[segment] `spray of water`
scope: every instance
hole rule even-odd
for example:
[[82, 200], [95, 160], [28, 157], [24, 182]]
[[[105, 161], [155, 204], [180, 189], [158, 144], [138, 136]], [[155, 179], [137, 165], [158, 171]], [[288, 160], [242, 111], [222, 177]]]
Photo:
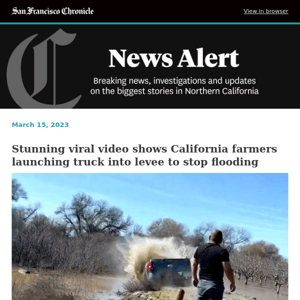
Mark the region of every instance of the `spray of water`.
[[[114, 255], [124, 267], [121, 273], [122, 277], [118, 277], [114, 282], [115, 283], [113, 287], [110, 291], [102, 291], [98, 298], [101, 300], [119, 300], [123, 297], [117, 295], [117, 291], [123, 292], [123, 284], [129, 280], [127, 279], [134, 279], [141, 280], [146, 263], [150, 261], [150, 259], [177, 258], [186, 258], [192, 259], [196, 248], [186, 245], [180, 240], [173, 237], [160, 239], [147, 237], [123, 237], [117, 245], [118, 255]], [[114, 253], [113, 248], [111, 253]], [[126, 274], [124, 277], [124, 270]]]
[[146, 264], [151, 259], [176, 258], [192, 258], [196, 248], [184, 244], [184, 242], [173, 237], [160, 239], [156, 238], [144, 237], [133, 237], [129, 238], [126, 238], [125, 243], [119, 244], [119, 249], [123, 256], [125, 260], [126, 264], [124, 271], [130, 275], [131, 277], [136, 279], [141, 280]]

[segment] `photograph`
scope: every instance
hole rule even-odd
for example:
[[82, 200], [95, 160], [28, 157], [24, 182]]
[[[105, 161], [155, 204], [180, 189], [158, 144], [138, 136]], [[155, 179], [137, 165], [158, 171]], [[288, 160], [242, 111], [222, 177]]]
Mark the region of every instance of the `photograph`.
[[61, 300], [124, 299], [173, 299], [180, 300], [205, 299], [250, 300], [273, 299], [288, 300], [288, 194], [289, 178], [288, 173], [12, 173], [12, 300], [56, 299]]

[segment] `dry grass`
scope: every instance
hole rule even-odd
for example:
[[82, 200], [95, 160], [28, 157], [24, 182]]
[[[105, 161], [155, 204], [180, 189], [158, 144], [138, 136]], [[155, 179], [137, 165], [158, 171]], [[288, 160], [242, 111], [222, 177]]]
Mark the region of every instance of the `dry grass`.
[[[76, 299], [73, 294], [63, 282], [57, 278], [52, 276], [44, 276], [36, 280], [32, 280], [28, 283], [24, 283], [24, 281], [18, 281], [14, 281], [12, 285], [12, 299], [15, 300], [30, 300], [28, 299], [35, 300], [46, 300], [50, 299], [65, 300], [74, 300]], [[25, 277], [29, 275], [23, 275]]]
[[172, 298], [172, 300], [176, 298], [177, 291], [158, 291], [156, 292], [152, 292], [151, 294], [151, 298], [154, 299], [167, 300], [171, 300]]
[[[151, 292], [150, 299], [157, 300], [172, 300], [176, 299], [176, 297], [177, 291], [173, 290], [175, 291], [155, 291]], [[126, 296], [124, 300], [130, 300], [137, 299], [130, 296]], [[194, 299], [193, 297], [192, 299]]]
[[134, 279], [130, 279], [132, 280], [129, 280], [123, 284], [124, 292], [129, 293], [133, 293], [137, 291], [145, 291], [143, 292], [154, 291], [155, 289], [154, 287], [150, 282], [146, 281], [141, 281]]
[[17, 271], [18, 270], [13, 270], [12, 273], [12, 288], [17, 287], [22, 289], [25, 286], [39, 279], [39, 276], [36, 274], [28, 274], [24, 275]]
[[16, 271], [12, 271], [12, 300], [44, 300], [48, 299], [65, 300], [76, 300], [85, 299], [83, 300], [95, 299], [96, 295], [102, 290], [107, 290], [109, 287], [108, 282], [94, 278], [96, 277], [83, 274], [50, 272], [42, 273], [38, 275], [34, 274], [26, 274], [24, 275]]

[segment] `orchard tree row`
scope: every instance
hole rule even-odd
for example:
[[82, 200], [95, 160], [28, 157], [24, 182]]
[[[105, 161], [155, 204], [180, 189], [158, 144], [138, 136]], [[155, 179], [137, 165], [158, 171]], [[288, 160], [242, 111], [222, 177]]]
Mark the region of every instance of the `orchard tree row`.
[[[274, 281], [274, 284], [277, 289], [277, 293], [279, 294], [281, 285], [285, 285], [288, 286], [288, 261], [280, 256], [272, 254], [263, 256], [257, 253], [252, 255], [243, 250], [239, 251], [236, 251], [230, 255], [230, 259], [232, 268], [236, 275], [239, 280], [243, 275], [245, 279], [245, 285], [247, 285], [249, 279], [257, 278], [259, 280], [259, 284], [262, 285], [263, 281], [267, 281], [268, 278]], [[261, 242], [255, 243], [248, 245], [248, 247], [254, 244], [263, 246], [268, 245], [262, 241]]]

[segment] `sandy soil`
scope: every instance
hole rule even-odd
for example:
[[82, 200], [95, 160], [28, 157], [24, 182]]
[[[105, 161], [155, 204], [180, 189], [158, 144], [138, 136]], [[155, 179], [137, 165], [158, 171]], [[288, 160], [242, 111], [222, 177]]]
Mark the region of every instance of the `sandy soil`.
[[[159, 300], [175, 300], [178, 289], [172, 288], [163, 288], [163, 290], [162, 291], [152, 292], [145, 293], [137, 292], [124, 298], [124, 299], [128, 300], [135, 299]], [[194, 287], [185, 287], [184, 290], [185, 291], [184, 298], [183, 300], [195, 300], [196, 298], [197, 289]], [[247, 300], [252, 299], [238, 293], [224, 293], [223, 299], [230, 300]]]
[[[196, 298], [197, 289], [194, 287], [187, 287], [189, 288], [184, 288], [185, 293], [184, 298], [184, 300], [195, 300]], [[224, 293], [223, 299], [230, 300], [248, 300], [250, 299], [240, 294], [233, 292], [235, 293]], [[169, 298], [171, 299], [175, 299], [176, 294], [177, 290], [176, 292], [175, 290], [173, 298]]]

